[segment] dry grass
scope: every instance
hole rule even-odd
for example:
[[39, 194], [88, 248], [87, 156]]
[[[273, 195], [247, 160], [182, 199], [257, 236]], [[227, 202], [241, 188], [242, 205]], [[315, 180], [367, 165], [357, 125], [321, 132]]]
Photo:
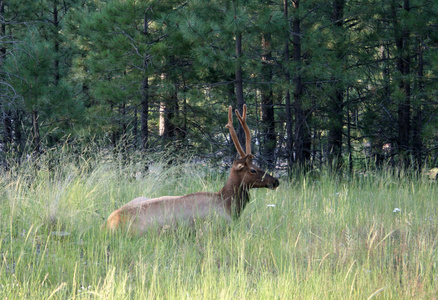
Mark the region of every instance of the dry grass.
[[112, 236], [100, 231], [99, 226], [113, 209], [139, 195], [151, 197], [168, 194], [177, 195], [203, 190], [216, 192], [225, 182], [224, 175], [213, 175], [199, 166], [191, 164], [166, 169], [157, 163], [146, 176], [134, 176], [135, 165], [124, 168], [108, 162], [100, 164], [66, 162], [50, 172], [40, 165], [39, 170], [25, 166], [0, 178], [0, 299], [87, 299], [91, 298], [110, 299], [180, 298], [227, 299], [243, 298], [252, 299], [365, 299], [375, 298], [396, 299], [432, 299], [438, 295], [438, 272], [436, 183], [427, 180], [396, 177], [387, 172], [340, 180], [323, 174], [318, 179], [302, 178], [289, 181], [283, 178], [278, 191], [258, 190], [252, 191], [252, 199], [241, 219], [225, 230], [212, 224], [200, 224], [194, 232], [183, 229], [162, 234], [151, 232], [142, 237], [131, 237], [120, 234]]

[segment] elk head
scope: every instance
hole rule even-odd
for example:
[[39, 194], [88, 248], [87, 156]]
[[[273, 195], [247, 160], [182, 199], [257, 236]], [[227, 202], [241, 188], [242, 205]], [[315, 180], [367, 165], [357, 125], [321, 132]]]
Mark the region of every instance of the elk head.
[[254, 165], [252, 161], [253, 157], [251, 150], [251, 134], [246, 122], [247, 110], [246, 104], [245, 106], [244, 104], [242, 116], [236, 108], [235, 112], [244, 130], [246, 138], [246, 152], [243, 151], [233, 126], [232, 113], [232, 108], [230, 105], [228, 112], [228, 122], [226, 126], [229, 130], [236, 149], [240, 156], [233, 164], [230, 177], [234, 182], [239, 183], [240, 187], [244, 189], [257, 188], [267, 188], [274, 189], [279, 186], [279, 181], [265, 171]]
[[270, 175], [265, 171], [256, 166], [252, 162], [252, 156], [245, 156], [245, 157], [238, 159], [233, 163], [232, 172], [232, 176], [239, 179], [237, 181], [241, 182], [241, 186], [246, 189], [255, 188], [265, 188], [274, 189], [278, 187], [279, 185], [279, 180]]

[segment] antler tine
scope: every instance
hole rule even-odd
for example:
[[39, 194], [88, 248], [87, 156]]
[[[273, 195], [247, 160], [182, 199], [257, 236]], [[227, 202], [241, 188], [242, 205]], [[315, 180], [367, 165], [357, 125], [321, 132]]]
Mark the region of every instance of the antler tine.
[[247, 111], [247, 107], [245, 103], [243, 106], [243, 112], [242, 117], [236, 108], [235, 112], [244, 130], [246, 138], [246, 155], [252, 155], [251, 152], [251, 134], [248, 126], [247, 125], [246, 121]]
[[242, 158], [245, 156], [245, 153], [242, 148], [239, 141], [233, 125], [232, 114], [232, 108], [233, 107], [229, 106], [228, 113], [228, 123], [224, 126], [227, 127], [229, 129], [231, 136], [237, 151]]

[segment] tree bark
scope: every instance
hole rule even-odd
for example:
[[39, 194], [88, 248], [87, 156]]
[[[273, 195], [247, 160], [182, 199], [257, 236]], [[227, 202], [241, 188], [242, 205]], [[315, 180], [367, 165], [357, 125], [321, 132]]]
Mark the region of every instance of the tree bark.
[[138, 107], [136, 106], [134, 106], [133, 119], [133, 126], [132, 130], [133, 140], [133, 147], [135, 151], [138, 149], [138, 112]]
[[[236, 33], [236, 58], [237, 58], [235, 74], [235, 91], [237, 103], [237, 108], [240, 114], [244, 113], [243, 112], [244, 99], [243, 92], [243, 86], [242, 69], [240, 60], [242, 55], [242, 38], [241, 33]], [[238, 125], [237, 134], [239, 141], [241, 145], [245, 145], [245, 138], [243, 129], [239, 121]]]
[[[2, 103], [3, 127], [4, 132], [3, 133], [3, 151], [7, 152], [9, 151], [9, 147], [12, 141], [12, 114], [7, 100], [3, 96]], [[0, 50], [0, 68], [2, 68], [4, 64], [6, 57], [6, 43], [2, 43]], [[0, 36], [5, 38], [6, 34], [6, 22], [2, 22], [0, 26]], [[4, 6], [4, 1], [2, 0], [0, 3], [0, 15], [3, 16], [5, 11]]]
[[12, 117], [13, 119], [13, 133], [14, 137], [13, 137], [15, 145], [16, 145], [15, 148], [19, 155], [20, 157], [21, 155], [23, 150], [22, 125], [22, 118], [19, 110], [16, 110]]
[[[127, 127], [128, 129], [127, 122], [126, 104], [127, 103], [123, 102], [120, 107], [121, 122], [120, 126], [121, 134], [121, 152], [122, 152], [124, 156], [126, 155], [128, 149], [127, 132]], [[125, 161], [125, 157], [122, 158], [124, 158]]]
[[[4, 59], [5, 61], [6, 49], [6, 43], [1, 43], [0, 52], [0, 57], [1, 65], [3, 65]], [[5, 37], [6, 35], [6, 21], [3, 21], [0, 26], [0, 35], [1, 37]], [[0, 5], [0, 15], [4, 17], [5, 15], [5, 13], [4, 0], [1, 0]]]
[[3, 140], [4, 146], [4, 150], [7, 151], [12, 141], [12, 115], [10, 110], [6, 108], [3, 108], [3, 118], [4, 136]]
[[260, 152], [266, 164], [267, 169], [272, 170], [275, 166], [275, 151], [276, 145], [275, 122], [274, 110], [273, 93], [272, 88], [270, 83], [273, 75], [272, 68], [269, 64], [271, 59], [271, 38], [270, 34], [264, 34], [262, 40], [263, 55], [262, 56], [262, 73], [263, 83], [261, 89], [261, 110], [262, 114], [263, 146]]
[[53, 63], [54, 69], [54, 85], [57, 87], [60, 79], [59, 60], [59, 47], [60, 43], [59, 38], [59, 27], [58, 6], [58, 0], [53, 0], [53, 24], [55, 28], [54, 29], [54, 50], [55, 54]]
[[177, 113], [179, 109], [178, 106], [178, 99], [176, 91], [171, 91], [167, 101], [160, 102], [160, 136], [164, 139], [170, 139], [176, 137], [177, 133], [177, 129], [174, 123], [174, 119], [176, 119]]
[[[237, 103], [237, 109], [241, 115], [243, 111], [244, 100], [243, 89], [243, 82], [241, 62], [242, 54], [242, 35], [239, 29], [235, 29], [235, 53], [236, 57], [235, 74], [235, 92]], [[245, 145], [245, 137], [243, 129], [240, 123], [238, 123], [237, 134], [239, 141], [242, 145]], [[237, 5], [236, 0], [233, 0], [233, 4], [234, 16], [237, 16]]]
[[[405, 28], [397, 28], [400, 24], [396, 23], [396, 45], [398, 54], [397, 63], [397, 69], [401, 75], [401, 79], [399, 85], [399, 89], [403, 97], [398, 106], [398, 148], [401, 164], [406, 165], [409, 163], [409, 157], [410, 143], [409, 145], [411, 126], [411, 91], [410, 82], [408, 78], [410, 71], [409, 39], [409, 31]], [[408, 12], [410, 9], [409, 0], [404, 0], [403, 9]], [[395, 17], [397, 18], [395, 7], [393, 7]]]
[[293, 19], [293, 59], [297, 68], [297, 72], [293, 79], [294, 87], [293, 95], [294, 97], [295, 122], [294, 143], [294, 149], [295, 160], [299, 165], [300, 167], [304, 167], [306, 159], [305, 148], [306, 143], [305, 122], [305, 114], [302, 105], [302, 78], [300, 73], [301, 67], [301, 25], [300, 16], [298, 15], [300, 0], [293, 0], [293, 4], [295, 11]]
[[[330, 121], [328, 139], [328, 155], [330, 167], [332, 167], [335, 171], [339, 171], [342, 166], [342, 146], [344, 114], [343, 110], [344, 106], [344, 88], [339, 82], [335, 88], [334, 94], [332, 100], [329, 104], [329, 117]], [[343, 29], [342, 28], [344, 24], [343, 17], [343, 11], [345, 3], [345, 0], [333, 0], [333, 14], [332, 21], [335, 28]], [[342, 45], [338, 45], [337, 48], [336, 59], [341, 62], [344, 58]], [[340, 37], [341, 41], [337, 43], [342, 44], [342, 37]], [[334, 80], [340, 82], [339, 77]]]
[[[423, 163], [423, 152], [422, 129], [423, 116], [422, 107], [422, 101], [416, 101], [420, 103], [413, 106], [413, 132], [412, 143], [415, 166], [417, 171], [421, 171]], [[422, 97], [424, 90], [423, 80], [424, 76], [424, 69], [423, 48], [421, 40], [419, 40], [418, 43], [417, 59], [418, 63], [417, 67], [418, 69], [417, 75], [418, 77], [418, 97]]]
[[39, 128], [38, 111], [34, 110], [32, 111], [32, 115], [33, 135], [33, 141], [34, 151], [36, 154], [40, 154], [41, 152], [40, 129], [39, 131]]
[[[143, 62], [144, 73], [142, 82], [141, 105], [141, 149], [144, 155], [148, 148], [148, 120], [149, 114], [148, 116], [149, 104], [149, 79], [147, 74], [148, 70], [149, 60], [147, 54]], [[143, 34], [146, 35], [148, 34], [148, 17], [146, 13], [144, 15], [144, 30]]]
[[[286, 141], [286, 152], [288, 172], [290, 176], [291, 172], [294, 160], [293, 157], [293, 126], [292, 109], [290, 97], [290, 93], [289, 88], [286, 88], [285, 93], [285, 103], [286, 125], [286, 132], [287, 136]], [[290, 77], [289, 66], [290, 53], [289, 50], [289, 41], [290, 37], [289, 30], [285, 30], [286, 34], [285, 38], [284, 53], [285, 78], [287, 85], [289, 85], [291, 76]], [[287, 24], [289, 20], [288, 11], [288, 0], [284, 0], [283, 3], [284, 16]]]

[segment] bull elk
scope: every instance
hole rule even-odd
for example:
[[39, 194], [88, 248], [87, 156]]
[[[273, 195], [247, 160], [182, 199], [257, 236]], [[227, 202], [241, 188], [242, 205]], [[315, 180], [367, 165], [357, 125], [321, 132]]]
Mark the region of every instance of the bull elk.
[[252, 161], [253, 157], [251, 153], [251, 134], [246, 122], [246, 105], [243, 106], [243, 116], [236, 109], [236, 114], [244, 130], [246, 137], [246, 154], [243, 150], [238, 140], [233, 124], [231, 105], [228, 110], [228, 122], [226, 126], [229, 130], [236, 149], [240, 156], [233, 164], [227, 181], [224, 187], [217, 193], [209, 192], [199, 192], [181, 196], [165, 196], [151, 199], [140, 197], [133, 200], [111, 213], [107, 220], [102, 227], [112, 230], [123, 227], [132, 233], [141, 234], [153, 226], [163, 227], [172, 226], [181, 223], [193, 224], [196, 219], [205, 219], [215, 214], [229, 221], [238, 218], [249, 201], [250, 197], [249, 190], [253, 188], [267, 188], [274, 189], [279, 186], [279, 180], [254, 165]]

